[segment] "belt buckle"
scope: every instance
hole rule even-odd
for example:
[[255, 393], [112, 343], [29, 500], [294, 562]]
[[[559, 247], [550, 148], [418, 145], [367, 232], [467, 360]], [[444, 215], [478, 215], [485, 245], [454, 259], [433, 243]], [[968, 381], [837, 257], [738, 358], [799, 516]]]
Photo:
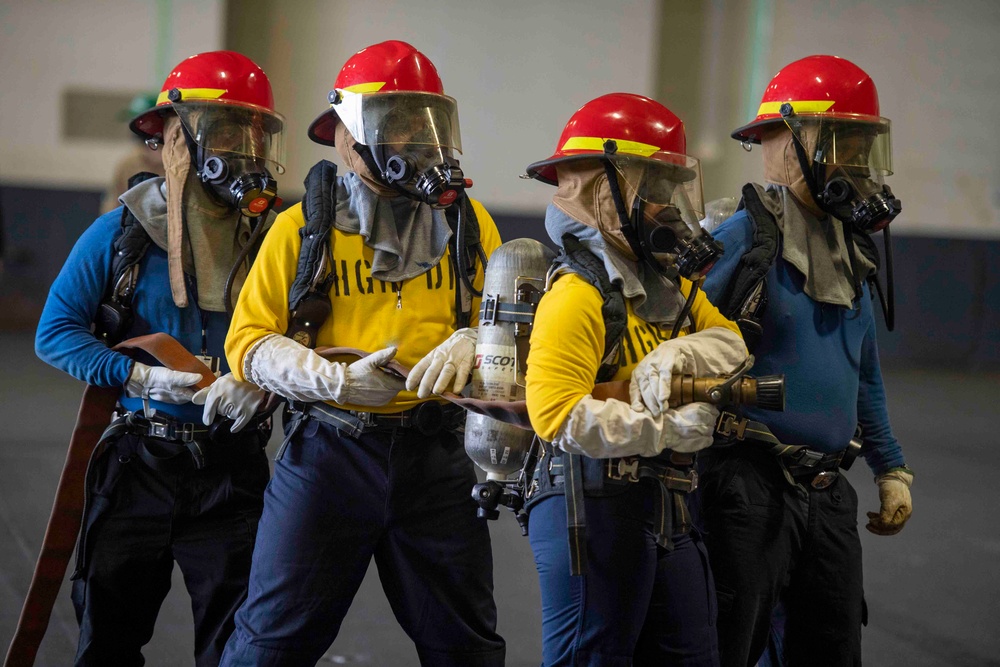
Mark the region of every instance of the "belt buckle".
[[829, 470], [827, 471], [822, 471], [816, 474], [811, 481], [810, 484], [814, 489], [821, 490], [826, 488], [833, 484], [839, 475], [838, 471]]
[[170, 437], [169, 430], [169, 424], [166, 422], [148, 420], [148, 426], [147, 433], [148, 437], [167, 439]]
[[796, 464], [806, 467], [813, 467], [822, 461], [825, 455], [819, 452], [807, 449], [801, 450], [796, 458]]
[[608, 470], [607, 472], [609, 479], [620, 481], [637, 482], [639, 478], [638, 473], [639, 460], [638, 457], [626, 457], [628, 458], [608, 459]]
[[357, 411], [352, 411], [354, 415], [360, 420], [365, 427], [373, 427], [377, 425], [377, 419], [375, 413], [371, 412]]
[[747, 424], [747, 420], [741, 419], [734, 413], [726, 411], [720, 411], [720, 415], [715, 428], [716, 432], [723, 436], [735, 435], [738, 440], [743, 440]]

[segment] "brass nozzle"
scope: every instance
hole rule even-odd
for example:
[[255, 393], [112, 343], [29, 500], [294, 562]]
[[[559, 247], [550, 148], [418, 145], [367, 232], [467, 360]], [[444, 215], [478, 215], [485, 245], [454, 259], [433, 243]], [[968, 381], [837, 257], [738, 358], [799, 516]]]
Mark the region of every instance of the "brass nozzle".
[[706, 402], [720, 407], [730, 405], [739, 405], [777, 411], [784, 410], [784, 375], [761, 376], [757, 378], [743, 376], [727, 387], [730, 377], [697, 377], [690, 375], [672, 377], [669, 404], [672, 408], [694, 402]]

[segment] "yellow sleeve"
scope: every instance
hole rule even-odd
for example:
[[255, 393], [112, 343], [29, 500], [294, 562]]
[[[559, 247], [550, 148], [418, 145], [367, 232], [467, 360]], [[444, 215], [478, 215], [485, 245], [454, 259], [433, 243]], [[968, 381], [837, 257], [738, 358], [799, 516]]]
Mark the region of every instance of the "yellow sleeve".
[[526, 396], [529, 418], [536, 433], [545, 440], [553, 439], [560, 427], [579, 400], [592, 392], [603, 352], [606, 328], [601, 314], [603, 300], [598, 290], [574, 273], [559, 277], [539, 303], [531, 336], [526, 381]]
[[299, 204], [280, 214], [266, 235], [256, 259], [240, 292], [225, 343], [226, 356], [234, 376], [240, 380], [246, 380], [243, 375], [243, 361], [246, 354], [260, 338], [276, 333], [284, 334], [288, 326], [288, 294], [296, 273], [301, 242], [299, 231], [304, 225], [305, 221]]
[[[742, 338], [738, 325], [724, 316], [709, 300], [704, 290], [699, 290], [691, 309], [691, 315], [694, 321], [694, 331], [700, 331], [714, 327], [721, 327], [731, 330]], [[680, 280], [682, 293], [687, 299], [693, 284], [681, 276]]]
[[[492, 256], [493, 252], [501, 245], [502, 241], [498, 230], [494, 221], [483, 205], [476, 200], [469, 198], [475, 212], [480, 230], [480, 241], [484, 252], [488, 258]], [[474, 327], [478, 325], [478, 319], [481, 306], [481, 297], [473, 297], [470, 326]], [[473, 284], [476, 289], [481, 291], [485, 280], [485, 272], [481, 262], [477, 262], [477, 272]]]

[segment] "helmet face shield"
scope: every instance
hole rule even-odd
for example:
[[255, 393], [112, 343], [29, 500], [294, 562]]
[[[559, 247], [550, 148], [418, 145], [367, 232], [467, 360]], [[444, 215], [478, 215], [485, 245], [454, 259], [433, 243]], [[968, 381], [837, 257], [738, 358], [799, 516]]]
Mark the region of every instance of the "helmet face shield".
[[797, 116], [793, 114], [785, 116], [784, 120], [793, 133], [799, 150], [812, 157], [813, 180], [815, 184], [814, 198], [824, 211], [864, 232], [878, 231], [890, 223], [900, 212], [901, 205], [884, 182], [884, 177], [892, 173], [890, 124], [887, 119], [867, 117], [825, 117], [821, 115]]
[[794, 115], [784, 118], [785, 122], [796, 138], [811, 153], [814, 162], [827, 165], [848, 168], [857, 174], [868, 172], [873, 180], [892, 174], [890, 121], [884, 118], [858, 117], [854, 118], [828, 117], [821, 115], [798, 116]]
[[687, 155], [661, 151], [648, 158], [618, 153], [608, 157], [625, 186], [623, 193], [626, 201], [642, 200], [651, 211], [669, 207], [677, 210], [680, 217], [689, 225], [696, 227], [703, 214], [703, 201], [700, 164], [697, 159]]
[[224, 157], [248, 160], [272, 168], [278, 173], [284, 173], [283, 119], [277, 114], [264, 109], [232, 104], [185, 102], [172, 105], [187, 132], [197, 145], [207, 152]]
[[406, 91], [364, 94], [339, 91], [341, 99], [333, 108], [357, 141], [373, 149], [379, 146], [392, 146], [396, 153], [424, 150], [428, 147], [462, 153], [457, 105], [454, 99], [444, 95]]

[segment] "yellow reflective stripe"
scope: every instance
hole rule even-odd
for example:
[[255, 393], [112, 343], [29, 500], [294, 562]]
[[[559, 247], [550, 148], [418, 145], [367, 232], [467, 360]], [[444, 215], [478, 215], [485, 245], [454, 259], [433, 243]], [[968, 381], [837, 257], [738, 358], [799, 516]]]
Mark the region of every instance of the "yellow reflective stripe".
[[[564, 143], [560, 150], [564, 151], [575, 150], [581, 150], [604, 151], [604, 145], [608, 138], [588, 137], [572, 137]], [[639, 142], [611, 138], [617, 145], [617, 152], [648, 157], [660, 150], [658, 146], [651, 145]]]
[[763, 115], [780, 114], [780, 109], [781, 105], [787, 103], [791, 104], [795, 113], [813, 113], [824, 112], [830, 109], [835, 103], [835, 101], [826, 100], [812, 101], [798, 101], [791, 100], [787, 101], [767, 102], [761, 104], [758, 111], [758, 116]]
[[[189, 88], [185, 89], [181, 88], [182, 101], [189, 100], [214, 100], [218, 99], [227, 92], [227, 89], [197, 88]], [[158, 95], [156, 104], [158, 105], [167, 102], [170, 90], [164, 90]]]
[[371, 82], [367, 83], [356, 84], [344, 88], [341, 90], [352, 93], [370, 93], [379, 91], [387, 82]]

